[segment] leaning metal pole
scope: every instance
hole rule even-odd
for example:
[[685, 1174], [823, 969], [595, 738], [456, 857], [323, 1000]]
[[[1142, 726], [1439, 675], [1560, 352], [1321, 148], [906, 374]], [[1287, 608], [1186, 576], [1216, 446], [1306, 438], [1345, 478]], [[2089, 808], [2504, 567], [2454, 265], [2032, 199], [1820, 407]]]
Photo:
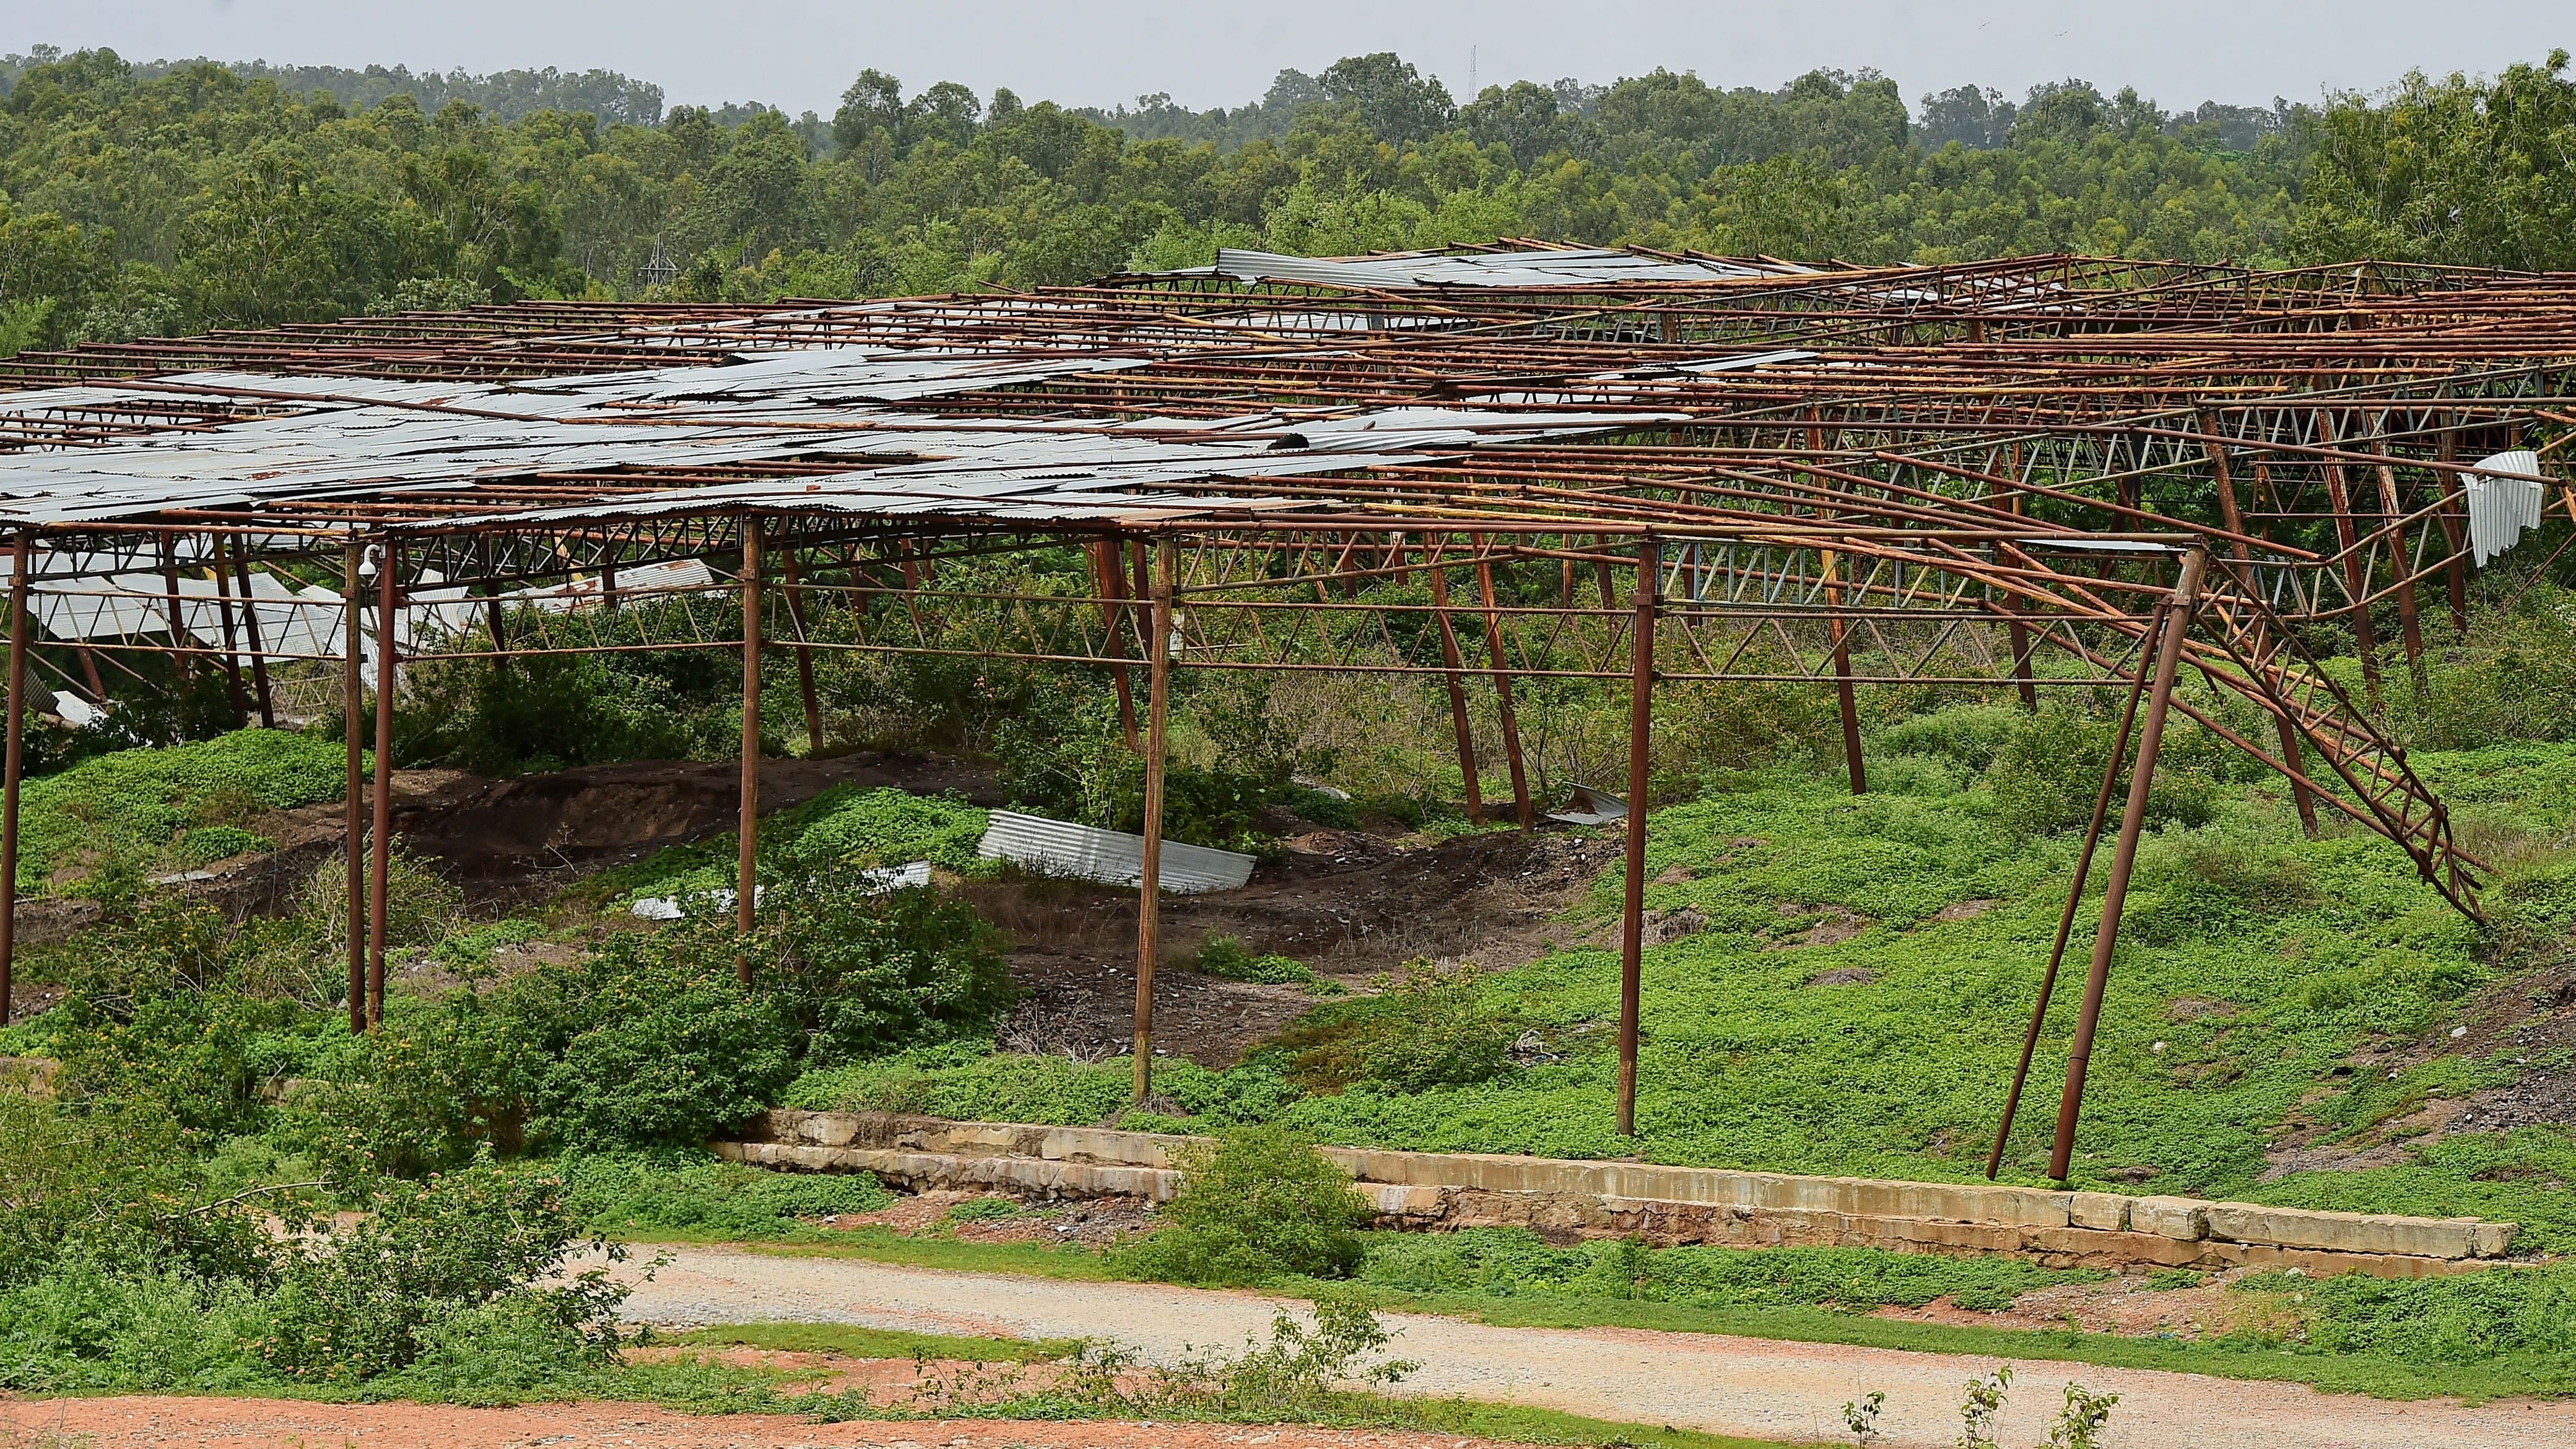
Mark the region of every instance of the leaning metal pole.
[[9, 645], [5, 758], [0, 764], [0, 853], [0, 1027], [11, 1021], [15, 935], [14, 921], [19, 833], [19, 808], [23, 753], [26, 659], [30, 645], [26, 599], [31, 568], [30, 539], [22, 531], [15, 540], [9, 598]]
[[737, 979], [747, 987], [754, 977], [748, 941], [755, 924], [757, 899], [757, 827], [761, 749], [760, 702], [760, 652], [762, 637], [762, 604], [763, 534], [761, 520], [755, 516], [743, 521], [742, 600], [742, 732], [739, 798], [736, 923], [740, 939], [737, 958]]
[[2206, 561], [2205, 553], [2196, 549], [2185, 557], [2156, 655], [2154, 677], [2095, 939], [2082, 1007], [2072, 1047], [2057, 1121], [2049, 1177], [2062, 1183], [2068, 1176], [2081, 1100], [2115, 948], [2121, 915], [2142, 829], [2169, 704], [2179, 670], [2184, 637], [2188, 634]]
[[1150, 1093], [1155, 969], [1159, 948], [1158, 900], [1162, 851], [1170, 667], [1176, 558], [1173, 544], [1166, 539], [1158, 544], [1156, 578], [1150, 593], [1149, 685], [1139, 898], [1138, 952], [1134, 1022], [1134, 1100], [1142, 1104]]
[[366, 1030], [366, 970], [365, 885], [363, 791], [365, 779], [365, 750], [362, 719], [364, 696], [363, 663], [363, 605], [358, 582], [364, 550], [353, 534], [344, 549], [344, 588], [346, 627], [343, 679], [344, 730], [346, 743], [345, 809], [344, 813], [350, 1025], [353, 1034]]
[[372, 873], [368, 883], [369, 942], [366, 980], [367, 1018], [370, 1026], [381, 1026], [385, 1007], [391, 837], [392, 737], [394, 704], [397, 691], [397, 552], [391, 536], [387, 536], [379, 562], [375, 745], [375, 770], [372, 797], [371, 859]]
[[2148, 661], [2156, 652], [2169, 613], [2160, 603], [2141, 642], [2140, 661], [2091, 815], [2033, 1012], [1987, 1166], [1988, 1180], [1996, 1179], [2071, 935], [2072, 923], [2084, 891], [2113, 790], [2123, 766], [2136, 715], [2149, 675]]
[[1625, 875], [1621, 943], [1621, 989], [1616, 1127], [1620, 1136], [1634, 1136], [1637, 1064], [1641, 1007], [1643, 900], [1652, 683], [1654, 676], [1654, 642], [1660, 568], [1658, 544], [1650, 537], [1639, 544], [1632, 639], [1631, 711], [1627, 813], [1625, 821]]

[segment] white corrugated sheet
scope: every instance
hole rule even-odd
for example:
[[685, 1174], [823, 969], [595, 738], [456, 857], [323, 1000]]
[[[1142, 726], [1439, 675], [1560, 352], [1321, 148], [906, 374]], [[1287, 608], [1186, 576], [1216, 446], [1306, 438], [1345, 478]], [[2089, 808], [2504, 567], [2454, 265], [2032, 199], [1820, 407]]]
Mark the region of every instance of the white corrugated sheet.
[[[995, 810], [977, 850], [981, 858], [1007, 860], [1040, 873], [1112, 885], [1135, 886], [1141, 884], [1144, 840], [1140, 835], [1104, 830], [1009, 811]], [[1160, 883], [1164, 892], [1194, 894], [1239, 888], [1247, 882], [1256, 860], [1250, 855], [1165, 840], [1162, 846]]]
[[1624, 819], [1629, 812], [1626, 802], [1617, 796], [1579, 784], [1573, 787], [1568, 801], [1556, 811], [1548, 812], [1546, 818], [1564, 823], [1579, 825], [1596, 825]]
[[1244, 280], [1316, 283], [1366, 289], [1459, 286], [1526, 288], [1616, 284], [1644, 281], [1694, 281], [1799, 275], [1810, 270], [1789, 265], [1643, 256], [1620, 250], [1569, 249], [1352, 258], [1309, 258], [1229, 248], [1220, 249], [1212, 273]]
[[2464, 485], [2471, 542], [2478, 567], [2516, 545], [2523, 531], [2538, 528], [2545, 499], [2545, 486], [2535, 477], [2488, 476], [2492, 474], [2540, 475], [2543, 466], [2535, 451], [2517, 450], [2490, 455], [2476, 465], [2478, 472], [2467, 477]]

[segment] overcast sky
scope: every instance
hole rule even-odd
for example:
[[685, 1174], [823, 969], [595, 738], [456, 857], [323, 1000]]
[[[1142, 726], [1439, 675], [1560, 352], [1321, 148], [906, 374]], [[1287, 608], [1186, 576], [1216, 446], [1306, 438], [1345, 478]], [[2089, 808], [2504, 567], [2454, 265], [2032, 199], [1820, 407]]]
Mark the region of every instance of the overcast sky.
[[1566, 76], [1602, 82], [1667, 66], [1719, 84], [1771, 86], [1812, 67], [1875, 68], [1898, 79], [1909, 98], [1970, 81], [2018, 95], [2035, 82], [2080, 75], [2110, 91], [2130, 84], [2174, 109], [2212, 98], [2241, 103], [2312, 99], [2326, 88], [2378, 89], [2408, 70], [2489, 72], [2576, 43], [2576, 5], [2567, 0], [2343, 0], [2339, 3], [2161, 0], [2115, 6], [2009, 0], [1937, 5], [1929, 0], [1623, 0], [1483, 0], [1479, 3], [1337, 0], [1239, 7], [1158, 0], [979, 0], [972, 4], [690, 0], [560, 3], [556, 0], [445, 0], [403, 5], [330, 0], [0, 0], [0, 51], [108, 46], [132, 58], [188, 57], [487, 71], [515, 67], [608, 68], [660, 84], [674, 104], [753, 100], [826, 113], [862, 67], [890, 70], [914, 90], [942, 78], [1072, 104], [1111, 104], [1161, 90], [1196, 108], [1256, 99], [1281, 67], [1317, 70], [1342, 55], [1394, 49], [1467, 98], [1471, 64], [1482, 84]]

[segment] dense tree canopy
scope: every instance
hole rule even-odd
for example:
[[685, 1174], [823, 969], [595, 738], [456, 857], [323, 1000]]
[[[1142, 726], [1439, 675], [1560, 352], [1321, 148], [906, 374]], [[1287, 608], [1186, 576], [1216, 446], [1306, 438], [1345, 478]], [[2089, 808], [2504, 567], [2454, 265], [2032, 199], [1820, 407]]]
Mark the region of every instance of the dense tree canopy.
[[2182, 114], [2075, 79], [2042, 86], [2018, 101], [1970, 86], [1908, 102], [1891, 79], [1818, 70], [1774, 90], [1723, 89], [1665, 70], [1607, 85], [1493, 85], [1463, 105], [1395, 54], [1351, 56], [1313, 76], [1285, 71], [1258, 103], [1197, 113], [1153, 95], [1126, 109], [1086, 111], [862, 71], [828, 119], [753, 105], [663, 108], [658, 89], [608, 73], [511, 72], [488, 77], [184, 62], [135, 66], [106, 50], [0, 60], [0, 350], [522, 296], [640, 296], [657, 251], [679, 269], [657, 294], [688, 298], [858, 295], [1071, 282], [1121, 268], [1204, 264], [1220, 244], [1330, 254], [1522, 235], [1858, 261], [1940, 260], [2056, 250], [2280, 263], [2380, 257], [2519, 267], [2576, 267], [2576, 95], [2564, 52], [2484, 78], [2409, 76], [2385, 94], [2263, 109], [2209, 103]]

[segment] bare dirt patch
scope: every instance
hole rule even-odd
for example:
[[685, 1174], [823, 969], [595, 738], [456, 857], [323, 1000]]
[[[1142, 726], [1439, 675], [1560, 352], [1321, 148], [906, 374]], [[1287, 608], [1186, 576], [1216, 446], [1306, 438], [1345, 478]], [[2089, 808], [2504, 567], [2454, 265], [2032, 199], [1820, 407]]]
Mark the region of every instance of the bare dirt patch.
[[[1589, 928], [1557, 919], [1619, 853], [1617, 839], [1577, 830], [1485, 833], [1412, 849], [1359, 833], [1316, 829], [1289, 838], [1285, 863], [1261, 866], [1242, 890], [1164, 900], [1161, 910], [1163, 947], [1157, 971], [1157, 1046], [1214, 1068], [1231, 1065], [1253, 1046], [1314, 1008], [1318, 998], [1301, 986], [1242, 983], [1187, 970], [1202, 943], [1218, 935], [1238, 937], [1255, 953], [1291, 956], [1326, 978], [1357, 990], [1415, 958], [1501, 971], [1589, 937]], [[960, 893], [1014, 937], [1013, 974], [1030, 993], [1003, 1032], [1005, 1044], [1016, 1050], [1100, 1060], [1127, 1050], [1133, 1022], [1136, 903], [1134, 893], [1048, 881], [966, 883]]]
[[[815, 1225], [828, 1230], [848, 1231], [880, 1226], [908, 1235], [938, 1234], [969, 1243], [1021, 1243], [1039, 1241], [1097, 1247], [1116, 1245], [1163, 1225], [1142, 1198], [1111, 1197], [1056, 1204], [1028, 1204], [991, 1193], [935, 1189], [911, 1195], [872, 1212], [839, 1214], [819, 1220]], [[1013, 1209], [1006, 1217], [977, 1213], [977, 1206], [998, 1201], [1010, 1203]]]
[[892, 1420], [822, 1424], [778, 1414], [699, 1415], [624, 1403], [583, 1403], [487, 1409], [393, 1403], [336, 1405], [284, 1400], [125, 1396], [108, 1398], [37, 1401], [0, 1398], [0, 1433], [12, 1440], [37, 1441], [48, 1434], [93, 1449], [165, 1449], [201, 1445], [211, 1449], [305, 1449], [334, 1444], [383, 1449], [528, 1449], [540, 1445], [614, 1445], [636, 1449], [780, 1449], [784, 1446], [879, 1446], [890, 1449], [1213, 1449], [1258, 1445], [1273, 1449], [1448, 1449], [1470, 1442], [1451, 1435], [1322, 1429], [1303, 1426], [977, 1420]]
[[2040, 1330], [2075, 1329], [2135, 1336], [2166, 1335], [2192, 1340], [2234, 1328], [2243, 1309], [2224, 1301], [2225, 1286], [2243, 1273], [2233, 1271], [2203, 1276], [2197, 1283], [2184, 1284], [2178, 1276], [2161, 1287], [2150, 1285], [2162, 1281], [2135, 1275], [2097, 1284], [2065, 1284], [2023, 1293], [2006, 1309], [1992, 1311], [1962, 1308], [1943, 1297], [1919, 1308], [1889, 1306], [1873, 1310], [1873, 1317], [1965, 1327]]

